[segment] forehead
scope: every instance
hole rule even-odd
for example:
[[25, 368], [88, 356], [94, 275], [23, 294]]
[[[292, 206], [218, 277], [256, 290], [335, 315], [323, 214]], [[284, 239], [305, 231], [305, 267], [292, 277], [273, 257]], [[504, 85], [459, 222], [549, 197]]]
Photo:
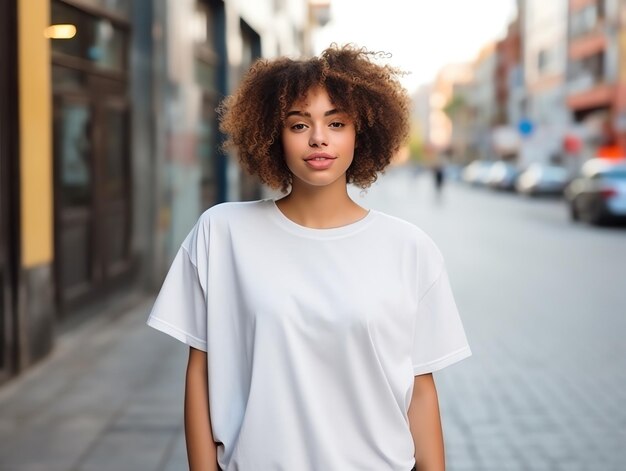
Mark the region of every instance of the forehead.
[[296, 100], [291, 105], [290, 109], [300, 108], [304, 109], [315, 105], [326, 106], [334, 106], [332, 101], [327, 91], [324, 87], [320, 86], [314, 86], [307, 91], [303, 96]]

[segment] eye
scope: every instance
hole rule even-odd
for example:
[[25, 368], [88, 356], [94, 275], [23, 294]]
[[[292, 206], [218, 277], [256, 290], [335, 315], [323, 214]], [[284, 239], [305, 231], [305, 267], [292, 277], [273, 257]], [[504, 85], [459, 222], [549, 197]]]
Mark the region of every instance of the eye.
[[333, 128], [340, 128], [345, 126], [345, 124], [340, 122], [331, 122], [329, 126]]
[[306, 127], [306, 125], [302, 123], [298, 123], [291, 126], [290, 127], [291, 130], [298, 131], [304, 130]]

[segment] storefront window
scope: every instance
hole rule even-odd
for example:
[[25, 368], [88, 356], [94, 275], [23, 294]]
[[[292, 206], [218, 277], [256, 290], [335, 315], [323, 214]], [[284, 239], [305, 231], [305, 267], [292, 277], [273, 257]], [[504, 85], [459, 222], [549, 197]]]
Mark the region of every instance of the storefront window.
[[64, 103], [59, 113], [56, 124], [58, 135], [57, 134], [59, 153], [60, 182], [63, 204], [67, 207], [88, 206], [91, 202], [91, 140], [90, 136], [91, 124], [91, 112], [87, 104], [69, 103]]
[[86, 82], [86, 77], [83, 72], [65, 67], [52, 64], [52, 76], [54, 87], [56, 92], [60, 92], [75, 91], [84, 89]]
[[126, 36], [121, 30], [115, 27], [107, 20], [98, 20], [94, 22], [93, 29], [94, 33], [92, 43], [88, 50], [88, 57], [96, 66], [100, 68], [122, 70], [124, 69], [124, 54], [126, 42]]
[[216, 82], [216, 68], [214, 64], [205, 61], [205, 60], [196, 58], [195, 65], [196, 78], [196, 82], [203, 88], [207, 90], [214, 90]]
[[132, 3], [132, 0], [82, 0], [82, 3], [91, 5], [98, 8], [105, 10], [108, 12], [120, 15], [120, 16], [129, 17]]
[[128, 157], [127, 152], [127, 118], [125, 109], [115, 109], [111, 108], [106, 111], [106, 121], [105, 125], [107, 133], [107, 137], [105, 145], [106, 177], [107, 197], [122, 196], [127, 184], [127, 176], [126, 165]]
[[70, 24], [76, 26], [76, 35], [70, 39], [52, 39], [52, 50], [70, 56], [88, 60], [97, 68], [121, 71], [127, 69], [125, 53], [128, 43], [128, 34], [125, 30], [108, 19], [96, 17], [58, 1], [52, 2], [51, 17], [52, 24]]

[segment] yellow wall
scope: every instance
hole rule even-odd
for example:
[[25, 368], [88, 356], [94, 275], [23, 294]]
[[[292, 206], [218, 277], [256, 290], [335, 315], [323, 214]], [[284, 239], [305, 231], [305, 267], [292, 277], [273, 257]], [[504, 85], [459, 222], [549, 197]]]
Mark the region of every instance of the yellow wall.
[[53, 187], [52, 164], [50, 52], [48, 40], [44, 36], [44, 30], [49, 24], [49, 0], [18, 0], [19, 83], [20, 145], [21, 223], [22, 266], [26, 268], [53, 261]]

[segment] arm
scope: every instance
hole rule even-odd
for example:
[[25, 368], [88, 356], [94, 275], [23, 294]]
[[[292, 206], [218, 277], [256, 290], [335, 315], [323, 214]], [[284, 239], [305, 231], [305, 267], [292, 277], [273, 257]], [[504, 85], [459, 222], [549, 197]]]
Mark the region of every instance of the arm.
[[432, 373], [414, 376], [414, 387], [410, 406], [408, 412], [409, 422], [415, 449], [416, 467], [417, 471], [445, 471], [445, 456], [437, 393]]
[[186, 376], [184, 410], [185, 434], [190, 471], [218, 471], [217, 456], [217, 449], [213, 439], [208, 403], [207, 368], [207, 357], [205, 352], [190, 347]]

